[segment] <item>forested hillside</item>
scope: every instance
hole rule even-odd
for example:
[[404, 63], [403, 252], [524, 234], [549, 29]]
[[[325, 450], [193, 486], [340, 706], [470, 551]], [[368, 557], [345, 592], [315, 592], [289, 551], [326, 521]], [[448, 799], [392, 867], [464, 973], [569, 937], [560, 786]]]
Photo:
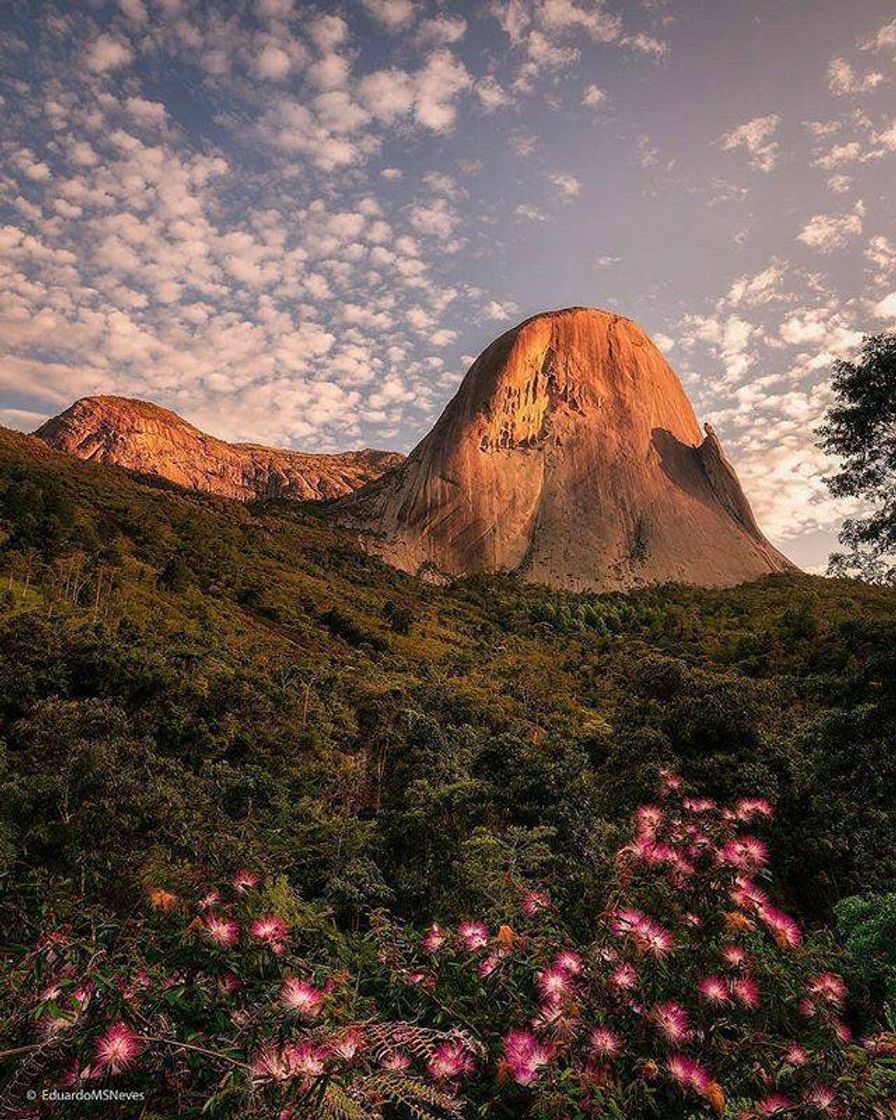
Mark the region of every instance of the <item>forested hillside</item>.
[[[652, 796], [660, 768], [671, 768], [709, 797], [765, 797], [777, 807], [770, 836], [781, 899], [809, 925], [835, 927], [834, 908], [845, 897], [885, 892], [896, 879], [896, 751], [896, 591], [787, 573], [725, 592], [662, 587], [623, 595], [575, 596], [492, 577], [436, 587], [386, 568], [328, 525], [326, 504], [241, 505], [148, 483], [111, 469], [71, 461], [28, 438], [4, 432], [0, 438], [0, 859], [3, 941], [26, 944], [37, 937], [49, 911], [62, 922], [88, 907], [106, 915], [128, 914], [147, 887], [174, 887], [249, 865], [344, 931], [364, 931], [380, 907], [409, 922], [500, 921], [523, 884], [548, 892], [572, 929], [584, 929], [614, 871], [614, 855], [633, 807]], [[854, 965], [859, 1014], [871, 1022], [880, 1015], [888, 976], [886, 953], [874, 943]]]

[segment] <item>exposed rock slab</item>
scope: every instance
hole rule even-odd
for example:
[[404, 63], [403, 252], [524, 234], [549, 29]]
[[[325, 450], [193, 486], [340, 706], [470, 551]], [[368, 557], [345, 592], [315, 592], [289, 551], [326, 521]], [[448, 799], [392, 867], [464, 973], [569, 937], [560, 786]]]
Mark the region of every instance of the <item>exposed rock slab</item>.
[[793, 566], [761, 534], [735, 474], [710, 428], [705, 439], [678, 377], [636, 322], [603, 310], [575, 308], [536, 316], [501, 336], [478, 357], [434, 428], [400, 466], [338, 503], [337, 517], [362, 532], [366, 546], [400, 569], [442, 579], [482, 572], [512, 571], [529, 580], [572, 590], [611, 590], [668, 582], [727, 587]]

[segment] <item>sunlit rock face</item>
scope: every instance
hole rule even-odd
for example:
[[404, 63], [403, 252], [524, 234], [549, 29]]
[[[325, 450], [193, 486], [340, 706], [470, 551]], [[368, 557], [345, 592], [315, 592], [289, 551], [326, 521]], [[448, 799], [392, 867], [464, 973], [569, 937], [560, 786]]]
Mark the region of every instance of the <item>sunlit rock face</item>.
[[600, 309], [574, 308], [535, 316], [501, 336], [478, 357], [436, 425], [400, 466], [337, 504], [337, 517], [359, 530], [366, 545], [396, 567], [438, 578], [510, 570], [529, 580], [572, 590], [626, 589], [671, 581], [704, 586], [730, 586], [792, 566], [761, 534], [735, 474], [710, 427], [704, 437], [680, 381], [651, 340], [634, 321]]
[[146, 475], [161, 477], [183, 487], [241, 500], [278, 497], [312, 500], [341, 497], [370, 481], [404, 459], [399, 453], [368, 450], [329, 455], [268, 448], [251, 444], [231, 444], [206, 435], [173, 412], [145, 401], [111, 396], [99, 396], [80, 399], [67, 410], [43, 425], [35, 434], [51, 446], [83, 459], [115, 465]]

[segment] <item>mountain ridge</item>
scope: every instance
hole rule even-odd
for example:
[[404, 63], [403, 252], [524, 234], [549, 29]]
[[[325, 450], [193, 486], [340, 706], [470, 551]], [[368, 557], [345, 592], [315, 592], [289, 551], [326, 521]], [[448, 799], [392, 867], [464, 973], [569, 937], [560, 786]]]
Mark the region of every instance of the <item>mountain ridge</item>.
[[239, 500], [285, 497], [309, 501], [336, 498], [372, 480], [402, 460], [400, 453], [370, 449], [332, 454], [320, 454], [273, 448], [249, 442], [230, 443], [203, 432], [174, 412], [150, 401], [112, 395], [98, 395], [81, 398], [37, 429], [34, 435], [50, 446], [85, 460], [102, 462], [150, 476], [156, 476], [182, 486]]

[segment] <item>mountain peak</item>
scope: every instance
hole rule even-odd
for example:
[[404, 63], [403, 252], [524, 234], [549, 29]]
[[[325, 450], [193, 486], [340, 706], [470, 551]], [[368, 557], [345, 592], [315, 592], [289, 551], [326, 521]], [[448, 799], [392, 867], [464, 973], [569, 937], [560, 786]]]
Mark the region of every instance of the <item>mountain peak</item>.
[[83, 459], [118, 466], [146, 475], [162, 477], [183, 487], [241, 500], [276, 497], [316, 500], [342, 496], [374, 479], [404, 458], [398, 453], [368, 449], [337, 454], [315, 454], [283, 449], [272, 449], [253, 444], [231, 444], [204, 433], [169, 409], [148, 401], [112, 395], [97, 395], [80, 399], [36, 430], [35, 435], [52, 447]]
[[513, 571], [530, 580], [575, 590], [608, 590], [672, 581], [710, 586], [730, 586], [791, 565], [762, 536], [735, 475], [712, 431], [704, 438], [680, 380], [637, 322], [606, 310], [576, 307], [534, 315], [495, 340], [476, 360], [434, 428], [398, 469], [342, 502], [340, 517], [364, 533], [369, 547], [397, 567], [451, 577], [476, 572]]

